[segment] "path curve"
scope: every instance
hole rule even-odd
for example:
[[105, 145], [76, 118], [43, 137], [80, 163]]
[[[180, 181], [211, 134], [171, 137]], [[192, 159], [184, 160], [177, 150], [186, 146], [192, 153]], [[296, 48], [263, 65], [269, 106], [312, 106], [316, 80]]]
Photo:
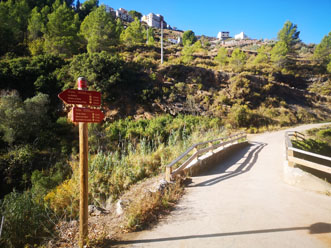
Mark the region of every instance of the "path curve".
[[[112, 247], [201, 247], [280, 247], [284, 248], [307, 247], [317, 248], [322, 247], [331, 247], [331, 197], [307, 191], [283, 183], [283, 166], [285, 158], [284, 136], [285, 130], [273, 132], [250, 136], [250, 145], [242, 149], [234, 156], [222, 162], [212, 170], [200, 176], [193, 177], [193, 182], [187, 189], [186, 193], [179, 203], [174, 211], [151, 230], [136, 233], [128, 234], [120, 241]], [[288, 129], [300, 131], [320, 126], [322, 124], [314, 124]]]

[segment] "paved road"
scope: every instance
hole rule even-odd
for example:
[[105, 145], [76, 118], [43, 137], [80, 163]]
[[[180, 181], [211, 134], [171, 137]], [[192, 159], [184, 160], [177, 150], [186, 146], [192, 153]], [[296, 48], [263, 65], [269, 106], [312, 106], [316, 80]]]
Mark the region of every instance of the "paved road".
[[[221, 163], [211, 171], [203, 175], [193, 178], [193, 182], [188, 188], [186, 193], [174, 211], [151, 230], [126, 235], [123, 240], [113, 247], [194, 247], [248, 247], [307, 248], [331, 247], [331, 197], [307, 191], [285, 184], [282, 179], [283, 164], [285, 159], [284, 150], [284, 131], [274, 132], [251, 136], [249, 146], [240, 150], [236, 155]], [[290, 129], [300, 131], [319, 125], [307, 125]]]

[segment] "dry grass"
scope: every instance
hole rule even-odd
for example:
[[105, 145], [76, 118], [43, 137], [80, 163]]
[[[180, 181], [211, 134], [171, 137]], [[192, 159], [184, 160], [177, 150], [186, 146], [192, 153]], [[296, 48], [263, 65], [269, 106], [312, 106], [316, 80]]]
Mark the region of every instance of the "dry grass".
[[182, 195], [184, 190], [182, 186], [181, 179], [172, 184], [167, 184], [162, 190], [158, 190], [154, 192], [148, 191], [144, 194], [139, 195], [132, 201], [127, 209], [125, 214], [126, 218], [126, 222], [125, 231], [135, 231], [140, 230], [154, 223], [158, 220], [159, 216], [167, 213], [174, 207], [176, 203]]
[[[183, 180], [180, 179], [174, 183], [168, 184], [161, 190], [156, 190], [164, 175], [160, 174], [158, 176], [144, 180], [136, 184], [131, 186], [129, 190], [119, 199], [125, 203], [122, 214], [118, 214], [116, 210], [116, 202], [109, 206], [108, 213], [89, 217], [89, 241], [87, 247], [109, 247], [113, 240], [119, 239], [122, 233], [136, 231], [156, 223], [159, 218], [169, 213], [183, 194], [184, 190]], [[73, 247], [77, 246], [79, 235], [78, 221], [67, 222], [63, 221], [57, 225], [57, 231], [60, 235], [57, 239], [50, 242], [46, 247]]]

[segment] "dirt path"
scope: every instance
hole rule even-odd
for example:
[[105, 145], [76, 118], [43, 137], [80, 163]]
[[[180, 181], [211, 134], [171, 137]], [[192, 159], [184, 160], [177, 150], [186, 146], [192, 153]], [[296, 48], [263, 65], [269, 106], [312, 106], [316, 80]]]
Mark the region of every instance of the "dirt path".
[[[251, 145], [243, 149], [230, 159], [223, 161], [215, 168], [204, 175], [193, 178], [193, 183], [188, 187], [187, 192], [174, 211], [151, 230], [125, 235], [124, 240], [111, 247], [235, 247], [286, 247], [311, 247], [315, 248], [322, 247], [331, 247], [331, 197], [299, 189], [285, 184], [282, 179], [283, 164], [285, 159], [284, 136], [284, 130], [250, 137]], [[319, 125], [308, 125], [290, 129], [300, 131], [314, 127]]]

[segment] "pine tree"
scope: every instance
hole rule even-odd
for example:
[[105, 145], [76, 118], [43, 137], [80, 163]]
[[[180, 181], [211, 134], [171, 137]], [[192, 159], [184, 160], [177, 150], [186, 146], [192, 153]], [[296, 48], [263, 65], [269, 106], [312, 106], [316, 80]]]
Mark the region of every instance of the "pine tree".
[[191, 45], [196, 42], [197, 39], [194, 32], [192, 30], [188, 30], [183, 33], [183, 38], [182, 36], [184, 46], [187, 45]]
[[264, 45], [263, 45], [257, 50], [258, 54], [255, 58], [253, 63], [256, 64], [267, 63], [269, 61], [269, 57], [266, 51], [266, 49]]
[[123, 23], [122, 22], [120, 18], [117, 18], [116, 23], [116, 29], [115, 27], [116, 31], [116, 37], [120, 38], [121, 35], [124, 29]]
[[331, 55], [331, 32], [329, 32], [329, 34], [323, 37], [322, 41], [316, 47], [314, 53], [314, 58], [319, 61], [324, 65], [328, 64], [329, 60], [331, 63], [330, 53]]
[[0, 55], [7, 52], [11, 52], [24, 53], [25, 47], [26, 46], [25, 41], [26, 41], [28, 20], [30, 14], [30, 10], [29, 6], [25, 0], [17, 1], [0, 2]]
[[193, 62], [194, 56], [193, 58], [194, 49], [193, 45], [185, 45], [182, 50], [181, 53], [182, 57], [181, 55], [181, 61], [185, 64], [189, 64], [192, 60]]
[[42, 36], [43, 35], [42, 30], [44, 30], [44, 27], [43, 18], [37, 7], [35, 7], [32, 11], [28, 23], [28, 37], [30, 41], [32, 41]]
[[117, 44], [119, 39], [116, 28], [116, 24], [111, 14], [106, 12], [105, 5], [99, 7], [93, 11], [86, 17], [81, 25], [81, 32], [88, 43], [87, 46], [88, 53], [99, 52], [104, 50], [108, 50], [111, 45]]
[[79, 19], [82, 21], [84, 20], [86, 16], [88, 16], [91, 12], [97, 8], [98, 8], [99, 4], [99, 0], [86, 0], [85, 2], [80, 5], [79, 9], [76, 9], [76, 10], [79, 15]]
[[133, 19], [138, 18], [140, 20], [142, 18], [142, 14], [141, 13], [134, 10], [130, 10], [128, 13]]
[[238, 48], [236, 48], [232, 53], [230, 60], [230, 64], [234, 71], [238, 72], [242, 70], [243, 70], [246, 60], [246, 54]]
[[45, 31], [45, 26], [44, 19], [42, 15], [38, 10], [38, 7], [36, 7], [32, 10], [31, 15], [28, 24], [28, 46], [31, 54], [34, 55], [42, 54], [44, 46], [43, 31]]
[[155, 42], [154, 37], [154, 33], [152, 28], [148, 28], [147, 32], [148, 34], [148, 36], [147, 45], [152, 46], [154, 46]]
[[47, 30], [45, 36], [45, 49], [48, 53], [56, 55], [63, 55], [67, 57], [77, 52], [79, 41], [77, 33], [79, 29], [79, 18], [77, 14], [76, 15], [72, 9], [67, 7], [66, 3], [60, 4], [60, 0], [57, 0], [53, 6], [54, 11], [50, 14], [48, 16]]
[[276, 43], [276, 44], [271, 51], [271, 60], [274, 64], [275, 66], [279, 68], [286, 67], [286, 65], [288, 61], [287, 54], [288, 54], [288, 50], [287, 46], [285, 42], [280, 41]]
[[0, 55], [1, 55], [9, 51], [10, 48], [14, 38], [13, 37], [13, 33], [9, 18], [9, 10], [7, 4], [4, 2], [0, 2], [0, 45], [1, 43], [0, 50]]
[[295, 44], [296, 44], [301, 41], [300, 40], [299, 37], [300, 31], [297, 31], [297, 25], [289, 21], [286, 21], [282, 29], [278, 32], [278, 40], [284, 43], [288, 51], [289, 52], [293, 52]]
[[327, 68], [327, 72], [331, 74], [331, 55], [329, 56], [329, 60], [330, 62], [328, 64], [326, 70]]
[[215, 57], [215, 61], [217, 61], [221, 66], [225, 66], [229, 59], [228, 57], [228, 53], [226, 48], [222, 47], [221, 47], [218, 52], [217, 56]]
[[121, 36], [121, 40], [130, 45], [135, 45], [144, 43], [145, 38], [145, 30], [138, 19], [139, 18], [135, 18], [135, 20], [131, 23], [129, 25], [122, 33]]

